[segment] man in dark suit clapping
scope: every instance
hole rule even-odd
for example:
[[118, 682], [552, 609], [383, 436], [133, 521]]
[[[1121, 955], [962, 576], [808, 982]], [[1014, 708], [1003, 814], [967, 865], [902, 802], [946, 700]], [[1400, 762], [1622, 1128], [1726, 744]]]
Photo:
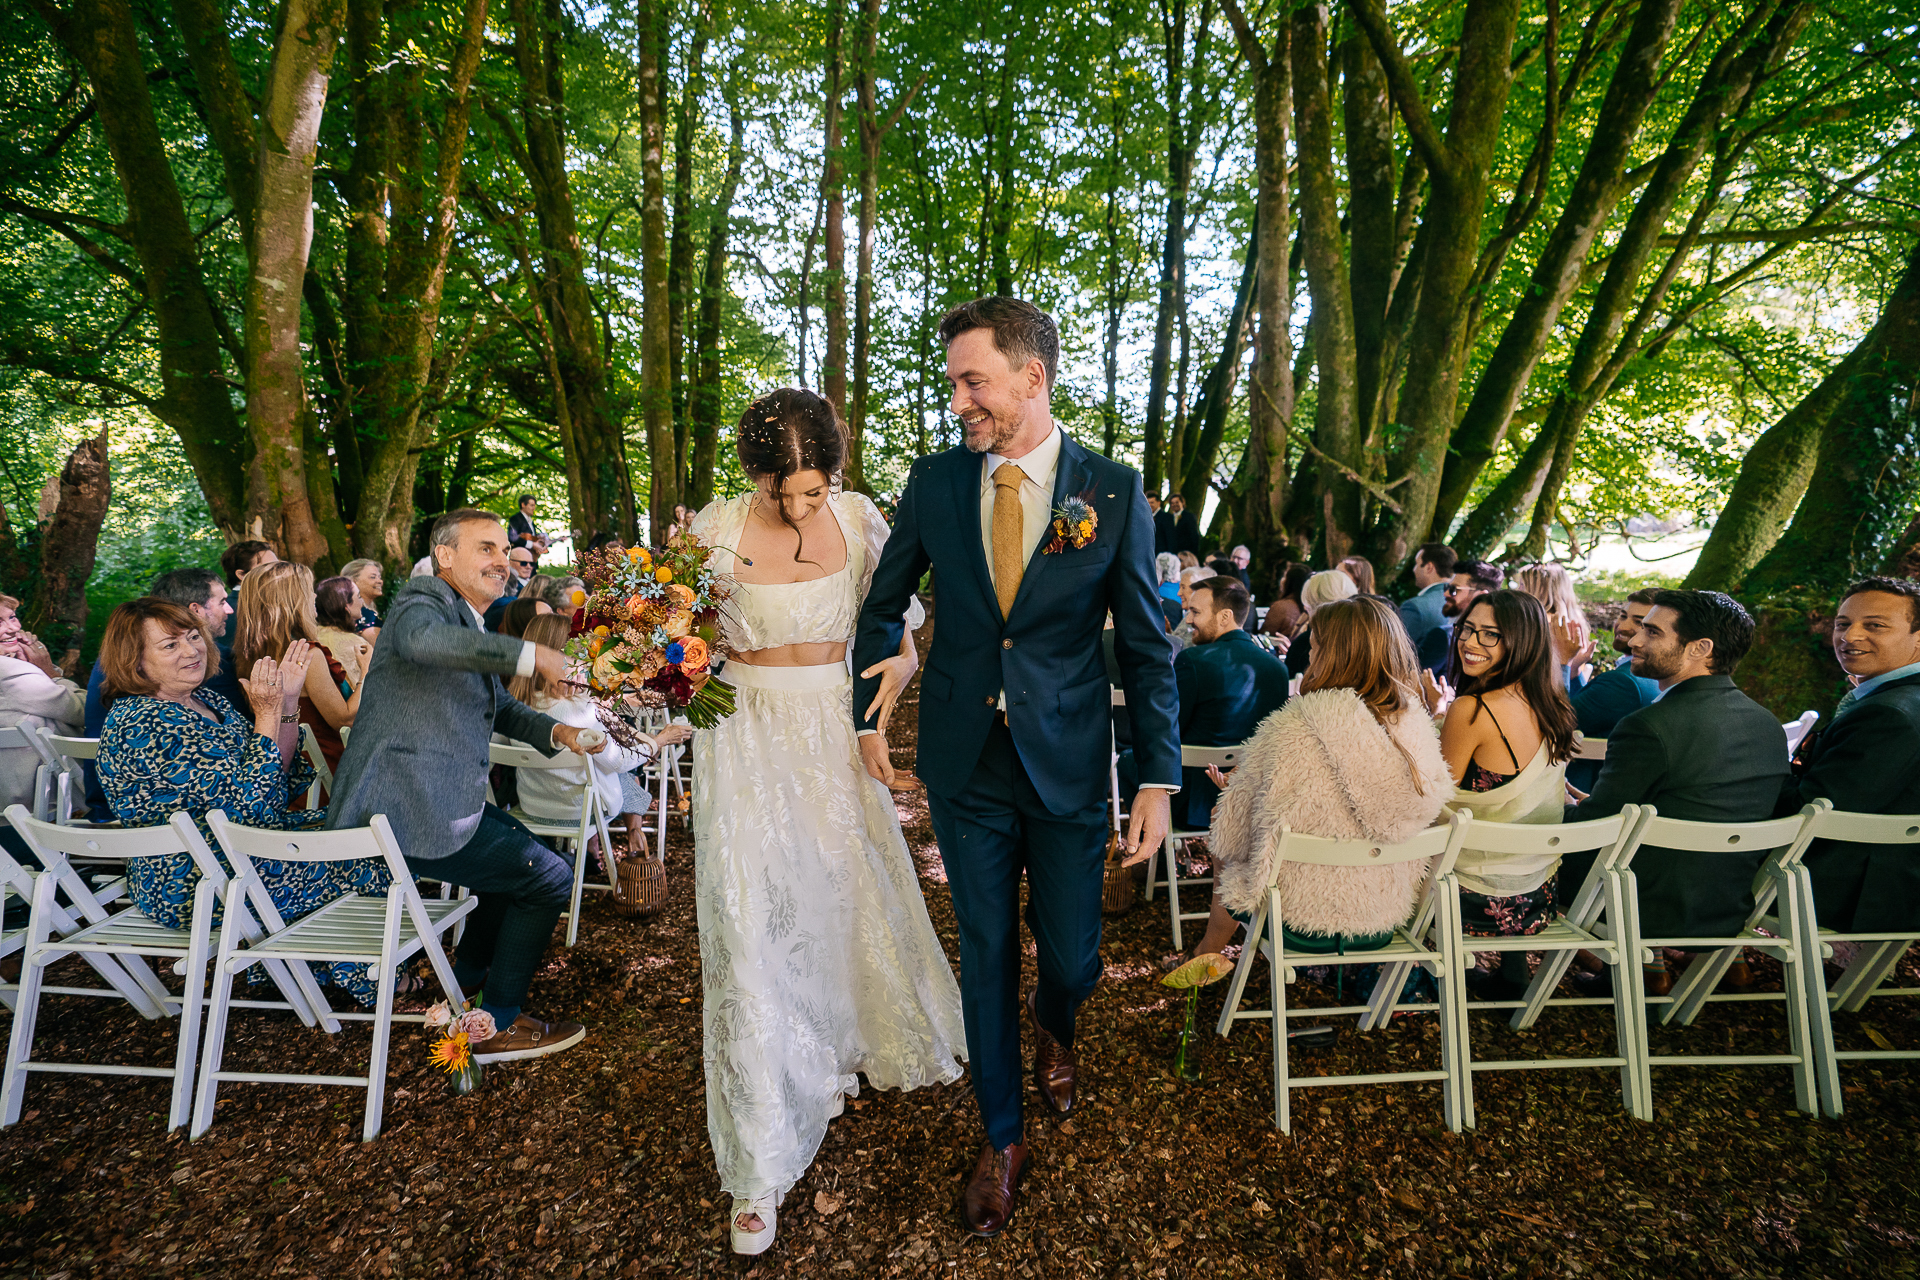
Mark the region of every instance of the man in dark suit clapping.
[[[1731, 673], [1752, 644], [1754, 621], [1738, 603], [1718, 591], [1660, 591], [1631, 643], [1632, 674], [1653, 678], [1663, 690], [1658, 701], [1621, 719], [1609, 737], [1606, 761], [1590, 795], [1563, 812], [1567, 823], [1611, 816], [1628, 804], [1653, 805], [1662, 816], [1701, 822], [1751, 822], [1771, 817], [1788, 769], [1784, 732], [1772, 714], [1734, 687]], [[1643, 932], [1648, 937], [1716, 936], [1736, 934], [1753, 905], [1751, 882], [1770, 850], [1748, 849], [1693, 854], [1646, 846], [1633, 861]], [[1567, 857], [1560, 870], [1561, 901], [1571, 901], [1592, 865], [1591, 853]], [[1661, 972], [1649, 978], [1650, 991], [1663, 995], [1671, 981]]]
[[[1829, 726], [1802, 745], [1792, 778], [1782, 792], [1777, 813], [1789, 815], [1815, 799], [1826, 798], [1840, 811], [1882, 814], [1920, 814], [1920, 581], [1872, 576], [1850, 586], [1837, 609], [1831, 636], [1835, 654], [1854, 686], [1836, 708]], [[1819, 924], [1845, 932], [1910, 929], [1920, 913], [1920, 863], [1911, 847], [1848, 844], [1822, 840], [1810, 847], [1804, 860], [1812, 879]]]

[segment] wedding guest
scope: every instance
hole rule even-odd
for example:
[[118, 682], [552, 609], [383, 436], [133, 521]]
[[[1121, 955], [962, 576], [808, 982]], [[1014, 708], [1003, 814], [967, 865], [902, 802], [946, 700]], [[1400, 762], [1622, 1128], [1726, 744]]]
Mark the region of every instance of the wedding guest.
[[[1836, 707], [1828, 726], [1803, 744], [1776, 811], [1782, 817], [1824, 797], [1839, 811], [1881, 814], [1920, 814], [1920, 581], [1871, 576], [1849, 586], [1837, 609], [1831, 632], [1835, 655], [1853, 686]], [[1911, 931], [1920, 919], [1920, 863], [1909, 846], [1866, 845], [1820, 840], [1811, 846], [1803, 859], [1811, 876], [1819, 925], [1844, 932]]]
[[1189, 509], [1182, 494], [1175, 492], [1169, 496], [1167, 506], [1174, 519], [1173, 542], [1172, 548], [1175, 552], [1194, 556], [1194, 563], [1198, 565], [1202, 542], [1202, 537], [1196, 514]]
[[1291, 640], [1306, 615], [1301, 593], [1311, 574], [1310, 566], [1297, 562], [1288, 563], [1282, 579], [1280, 596], [1269, 606], [1261, 631], [1265, 634], [1283, 636]]
[[1451, 658], [1451, 620], [1444, 614], [1445, 590], [1453, 575], [1457, 557], [1451, 548], [1441, 543], [1426, 543], [1417, 548], [1413, 556], [1412, 575], [1418, 593], [1400, 604], [1399, 613], [1423, 669], [1434, 674], [1444, 673]]
[[1312, 619], [1318, 609], [1341, 600], [1353, 598], [1359, 594], [1353, 577], [1341, 570], [1328, 570], [1309, 576], [1301, 591], [1302, 613], [1287, 653], [1287, 663], [1290, 671], [1306, 672], [1311, 665]]
[[556, 681], [565, 678], [566, 660], [559, 651], [483, 631], [480, 612], [501, 593], [507, 571], [507, 533], [495, 515], [463, 508], [436, 519], [430, 543], [439, 574], [412, 579], [397, 592], [362, 692], [370, 693], [337, 773], [329, 826], [362, 827], [376, 814], [386, 815], [414, 873], [471, 889], [481, 898], [459, 946], [453, 972], [467, 993], [480, 992], [500, 1031], [474, 1047], [479, 1062], [514, 1060], [556, 1052], [578, 1043], [586, 1030], [576, 1023], [545, 1023], [522, 1012], [527, 988], [571, 892], [572, 867], [485, 799], [490, 735], [497, 730], [550, 754], [561, 749], [581, 751], [578, 729], [527, 708], [505, 691], [506, 678], [539, 672]]
[[[1663, 817], [1705, 822], [1752, 822], [1770, 817], [1789, 774], [1783, 729], [1773, 715], [1735, 687], [1731, 674], [1752, 644], [1754, 621], [1738, 603], [1717, 591], [1661, 590], [1630, 643], [1633, 673], [1655, 679], [1663, 693], [1656, 702], [1621, 719], [1609, 737], [1607, 756], [1591, 794], [1563, 811], [1567, 822], [1612, 816], [1627, 804], [1654, 805]], [[1703, 854], [1643, 846], [1632, 861], [1643, 934], [1649, 937], [1728, 936], [1740, 931], [1753, 904], [1751, 883], [1769, 850], [1741, 848]], [[1583, 884], [1594, 854], [1568, 855], [1559, 873], [1563, 900]], [[1663, 962], [1655, 961], [1648, 976], [1648, 993], [1662, 995], [1672, 987]]]
[[1179, 557], [1169, 552], [1156, 554], [1157, 594], [1168, 631], [1179, 625], [1183, 615], [1179, 580], [1181, 572]]
[[1232, 567], [1231, 576], [1237, 577], [1251, 594], [1252, 586], [1250, 575], [1251, 553], [1250, 548], [1242, 544], [1234, 547], [1230, 553], [1229, 560]]
[[[1621, 656], [1610, 669], [1577, 688], [1571, 697], [1581, 735], [1590, 740], [1606, 741], [1621, 718], [1649, 705], [1659, 696], [1659, 685], [1652, 678], [1632, 673], [1629, 643], [1652, 606], [1656, 591], [1648, 588], [1630, 593], [1623, 616], [1615, 623], [1612, 646]], [[1590, 791], [1601, 770], [1600, 760], [1574, 760], [1568, 767], [1568, 783], [1577, 790]]]
[[1190, 551], [1181, 551], [1176, 553], [1183, 572], [1190, 569], [1202, 568], [1197, 555]]
[[667, 529], [665, 540], [669, 541], [687, 531], [693, 514], [685, 504], [676, 503], [673, 508], [672, 517]]
[[344, 667], [320, 642], [312, 571], [303, 565], [283, 562], [253, 570], [235, 616], [234, 662], [240, 669], [250, 669], [256, 661], [285, 652], [294, 639], [308, 641], [314, 648], [313, 660], [304, 667], [298, 707], [298, 723], [310, 726], [329, 769], [337, 769], [344, 747], [338, 729], [353, 724], [361, 704], [361, 690], [347, 685]]
[[1484, 561], [1456, 561], [1454, 573], [1444, 589], [1443, 617], [1458, 618], [1464, 614], [1476, 597], [1502, 589], [1505, 576], [1499, 567]]
[[279, 558], [270, 544], [259, 540], [243, 540], [228, 547], [221, 556], [221, 565], [225, 575], [227, 588], [231, 591], [237, 591], [242, 581], [252, 570], [277, 562]]
[[1513, 587], [1534, 596], [1545, 606], [1554, 627], [1556, 661], [1561, 665], [1570, 692], [1579, 685], [1579, 669], [1592, 655], [1591, 629], [1577, 598], [1572, 578], [1564, 566], [1553, 563], [1537, 563], [1520, 567], [1513, 575]]
[[1370, 561], [1363, 557], [1355, 555], [1343, 558], [1335, 568], [1348, 575], [1356, 587], [1356, 594], [1369, 595], [1376, 594], [1376, 579], [1374, 569]]
[[[660, 747], [688, 741], [693, 731], [687, 725], [669, 725], [657, 735], [639, 734], [643, 745], [629, 748], [611, 740], [598, 755], [574, 757], [577, 762], [560, 770], [521, 769], [517, 774], [520, 809], [538, 819], [560, 822], [578, 822], [581, 813], [583, 791], [590, 777], [604, 811], [615, 818], [628, 837], [628, 848], [638, 847], [651, 797], [635, 772], [652, 762]], [[556, 680], [537, 672], [510, 680], [507, 691], [530, 708], [566, 725], [604, 731], [598, 709], [588, 690], [585, 672], [574, 662], [565, 680]], [[562, 649], [568, 639], [569, 621], [550, 613], [530, 619], [524, 634], [527, 641], [553, 649]], [[532, 745], [508, 738], [517, 746]]]
[[355, 627], [362, 613], [362, 600], [354, 580], [344, 575], [323, 579], [315, 585], [316, 639], [342, 670], [345, 683], [356, 689], [362, 684], [367, 664], [371, 659], [372, 645]]
[[1181, 619], [1170, 634], [1174, 644], [1176, 652], [1194, 643], [1193, 627], [1186, 608], [1193, 587], [1218, 575], [1206, 568], [1197, 566], [1181, 570], [1179, 585], [1179, 602], [1182, 610]]
[[1161, 499], [1155, 494], [1146, 495], [1154, 531], [1156, 555], [1174, 553], [1174, 531], [1175, 521], [1172, 513], [1163, 509]]
[[[1313, 611], [1316, 644], [1298, 696], [1260, 724], [1214, 808], [1209, 842], [1215, 869], [1215, 895], [1206, 932], [1194, 950], [1199, 954], [1220, 952], [1267, 893], [1281, 827], [1312, 836], [1400, 843], [1433, 824], [1455, 792], [1437, 733], [1419, 698], [1417, 660], [1390, 602], [1369, 596], [1333, 601]], [[1428, 868], [1422, 861], [1378, 867], [1282, 866], [1278, 882], [1287, 946], [1322, 952], [1379, 949], [1411, 913]]]
[[[1558, 824], [1564, 815], [1566, 767], [1574, 748], [1575, 716], [1557, 676], [1545, 607], [1524, 593], [1502, 589], [1478, 597], [1454, 629], [1454, 669], [1459, 675], [1458, 692], [1445, 712], [1440, 744], [1457, 790], [1450, 804], [1484, 820], [1508, 823]], [[1521, 861], [1467, 849], [1456, 864], [1464, 929], [1469, 936], [1533, 935], [1547, 927], [1556, 916], [1554, 880], [1558, 857]], [[1530, 976], [1524, 951], [1504, 951], [1497, 974], [1475, 969], [1468, 972], [1468, 986], [1483, 999], [1510, 1000], [1524, 992]]]
[[[525, 638], [529, 626], [540, 617], [554, 615], [555, 611], [543, 600], [524, 596], [511, 602], [498, 616], [499, 625], [496, 629], [501, 634], [516, 638]], [[489, 609], [488, 616], [493, 616], [493, 610]]]
[[384, 576], [380, 563], [370, 559], [356, 559], [348, 562], [341, 570], [342, 575], [352, 580], [358, 588], [361, 599], [361, 614], [354, 629], [364, 634], [370, 642], [377, 640], [381, 621], [375, 605], [384, 593]]
[[511, 600], [519, 597], [529, 580], [535, 575], [535, 558], [531, 551], [523, 547], [516, 547], [509, 551], [509, 572], [503, 599]]
[[415, 562], [410, 570], [410, 579], [425, 576], [432, 576], [434, 572], [433, 560], [430, 552]]
[[[516, 514], [510, 518], [507, 526], [511, 548], [527, 548], [536, 560], [550, 551], [549, 538], [536, 524], [537, 502], [532, 494], [521, 494], [518, 499]], [[434, 572], [430, 566], [425, 572]]]
[[[97, 757], [102, 787], [113, 812], [129, 827], [165, 826], [175, 811], [186, 811], [225, 865], [205, 816], [217, 808], [245, 826], [285, 830], [318, 828], [325, 812], [294, 810], [288, 801], [310, 787], [315, 769], [299, 750], [296, 703], [313, 650], [305, 638], [292, 641], [279, 659], [262, 655], [248, 669], [245, 711], [208, 687], [207, 669], [220, 660], [203, 623], [183, 606], [147, 596], [117, 607], [109, 617], [100, 647], [109, 709]], [[284, 918], [296, 918], [350, 893], [383, 898], [390, 882], [383, 860], [370, 858], [346, 863], [255, 861], [267, 894]], [[187, 929], [199, 873], [188, 854], [135, 860], [128, 868], [128, 896], [141, 912], [166, 928]], [[322, 981], [348, 990], [362, 1006], [374, 1005], [378, 990], [362, 964], [315, 964]], [[400, 995], [419, 989], [425, 982], [406, 976], [395, 980]]]
[[[1178, 694], [1180, 744], [1198, 746], [1234, 746], [1246, 741], [1266, 718], [1287, 703], [1289, 672], [1283, 661], [1253, 641], [1244, 627], [1251, 610], [1251, 599], [1237, 579], [1219, 575], [1191, 586], [1185, 611], [1195, 642], [1176, 656], [1174, 666]], [[1202, 769], [1184, 769], [1182, 790], [1173, 796], [1176, 820], [1189, 829], [1203, 828], [1210, 822], [1217, 789]], [[1125, 778], [1131, 778], [1132, 761], [1129, 753]]]
[[[15, 727], [32, 734], [45, 727], [67, 737], [82, 733], [87, 693], [59, 671], [43, 642], [22, 628], [18, 615], [20, 600], [0, 593], [0, 727]], [[33, 808], [35, 783], [41, 758], [32, 744], [0, 748], [0, 808], [16, 803]], [[83, 776], [75, 778], [75, 786], [85, 786]]]

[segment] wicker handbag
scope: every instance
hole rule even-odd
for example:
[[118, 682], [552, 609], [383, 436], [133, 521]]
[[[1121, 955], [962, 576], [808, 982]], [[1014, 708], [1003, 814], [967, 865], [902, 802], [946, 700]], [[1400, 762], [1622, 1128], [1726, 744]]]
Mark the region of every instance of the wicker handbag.
[[644, 832], [631, 832], [628, 839], [638, 841], [620, 854], [615, 854], [614, 903], [616, 912], [627, 918], [649, 917], [657, 913], [665, 906], [668, 895], [667, 877], [663, 859], [651, 856]]
[[1136, 902], [1136, 886], [1131, 868], [1123, 865], [1126, 849], [1117, 830], [1110, 835], [1106, 854], [1102, 900], [1102, 913], [1108, 915], [1121, 915], [1130, 910]]

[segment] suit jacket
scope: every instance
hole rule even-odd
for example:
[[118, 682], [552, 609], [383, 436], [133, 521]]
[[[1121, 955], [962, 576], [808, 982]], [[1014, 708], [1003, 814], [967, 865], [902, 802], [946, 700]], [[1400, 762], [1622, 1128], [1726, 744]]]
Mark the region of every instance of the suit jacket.
[[[1654, 702], [1659, 692], [1657, 682], [1650, 678], [1634, 676], [1625, 664], [1604, 672], [1580, 688], [1571, 698], [1580, 732], [1590, 739], [1608, 739], [1622, 718]], [[1575, 760], [1568, 764], [1567, 781], [1578, 790], [1590, 792], [1601, 770], [1601, 761]]]
[[[1794, 775], [1783, 789], [1777, 814], [1789, 815], [1813, 800], [1825, 797], [1839, 811], [1900, 815], [1920, 813], [1920, 674], [1896, 680], [1874, 690], [1801, 747]], [[1811, 875], [1820, 925], [1850, 932], [1913, 929], [1920, 920], [1920, 850], [1910, 845], [1868, 845], [1820, 840], [1811, 845], [1804, 859]]]
[[1450, 660], [1452, 622], [1442, 613], [1445, 583], [1435, 583], [1398, 606], [1399, 615], [1413, 644], [1420, 666], [1436, 673], [1444, 673]]
[[[1053, 497], [1056, 506], [1070, 495], [1087, 495], [1098, 521], [1092, 542], [1049, 555], [1045, 538], [1030, 558], [1008, 617], [1001, 616], [985, 555], [980, 512], [981, 456], [959, 447], [915, 461], [901, 497], [893, 530], [877, 566], [857, 624], [854, 669], [857, 673], [899, 649], [903, 615], [915, 586], [930, 566], [939, 581], [938, 614], [921, 682], [918, 774], [934, 794], [953, 797], [965, 787], [979, 759], [1004, 689], [1009, 730], [1028, 774], [1047, 809], [1062, 815], [1104, 802], [1110, 757], [1110, 688], [1101, 646], [1106, 616], [1112, 613], [1115, 659], [1125, 692], [1143, 784], [1179, 785], [1175, 682], [1152, 570], [1152, 526], [1138, 473], [1086, 450], [1063, 433]], [[872, 700], [879, 680], [855, 676], [854, 705], [864, 709]], [[875, 728], [875, 717], [862, 716], [861, 728]]]
[[[1190, 645], [1175, 657], [1174, 668], [1179, 700], [1180, 744], [1198, 746], [1233, 746], [1247, 741], [1264, 719], [1288, 701], [1289, 668], [1276, 656], [1259, 645], [1243, 630], [1237, 629], [1211, 643]], [[1211, 820], [1211, 809], [1218, 792], [1203, 769], [1182, 769], [1186, 822], [1191, 827], [1206, 826]]]
[[[1703, 675], [1674, 684], [1658, 701], [1621, 719], [1608, 738], [1608, 754], [1588, 800], [1564, 809], [1565, 822], [1611, 817], [1627, 804], [1653, 805], [1664, 817], [1703, 822], [1749, 822], [1770, 818], [1789, 774], [1784, 732], [1772, 714], [1737, 689], [1728, 675]], [[1770, 850], [1747, 849], [1697, 854], [1644, 846], [1633, 859], [1643, 931], [1649, 937], [1723, 935], [1739, 931], [1752, 907], [1751, 882]]]
[[1154, 551], [1156, 555], [1163, 553], [1176, 552], [1175, 544], [1175, 521], [1172, 513], [1164, 509], [1152, 515], [1154, 531]]
[[460, 850], [472, 835], [486, 802], [489, 742], [496, 730], [552, 756], [551, 735], [556, 721], [521, 704], [506, 691], [505, 680], [515, 671], [524, 641], [482, 630], [464, 600], [440, 577], [411, 577], [396, 593], [363, 686], [361, 707], [335, 777], [327, 825], [331, 829], [365, 826], [378, 813], [386, 814], [404, 853], [413, 860], [442, 858]]
[[1190, 552], [1199, 557], [1202, 541], [1201, 533], [1195, 513], [1190, 509], [1182, 512], [1175, 518], [1172, 550], [1177, 554], [1181, 552]]

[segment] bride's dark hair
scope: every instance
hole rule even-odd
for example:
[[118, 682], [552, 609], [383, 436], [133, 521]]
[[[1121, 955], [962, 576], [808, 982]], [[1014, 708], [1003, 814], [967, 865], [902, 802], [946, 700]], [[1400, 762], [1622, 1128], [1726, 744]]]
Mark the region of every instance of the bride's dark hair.
[[[786, 479], [802, 471], [819, 470], [835, 485], [840, 481], [848, 452], [847, 430], [832, 402], [813, 392], [798, 388], [779, 388], [753, 401], [742, 415], [736, 431], [736, 451], [743, 471], [752, 481], [768, 480], [775, 496]], [[799, 528], [788, 515], [783, 502], [775, 502], [781, 520], [796, 532], [795, 560], [799, 563], [802, 541]]]

